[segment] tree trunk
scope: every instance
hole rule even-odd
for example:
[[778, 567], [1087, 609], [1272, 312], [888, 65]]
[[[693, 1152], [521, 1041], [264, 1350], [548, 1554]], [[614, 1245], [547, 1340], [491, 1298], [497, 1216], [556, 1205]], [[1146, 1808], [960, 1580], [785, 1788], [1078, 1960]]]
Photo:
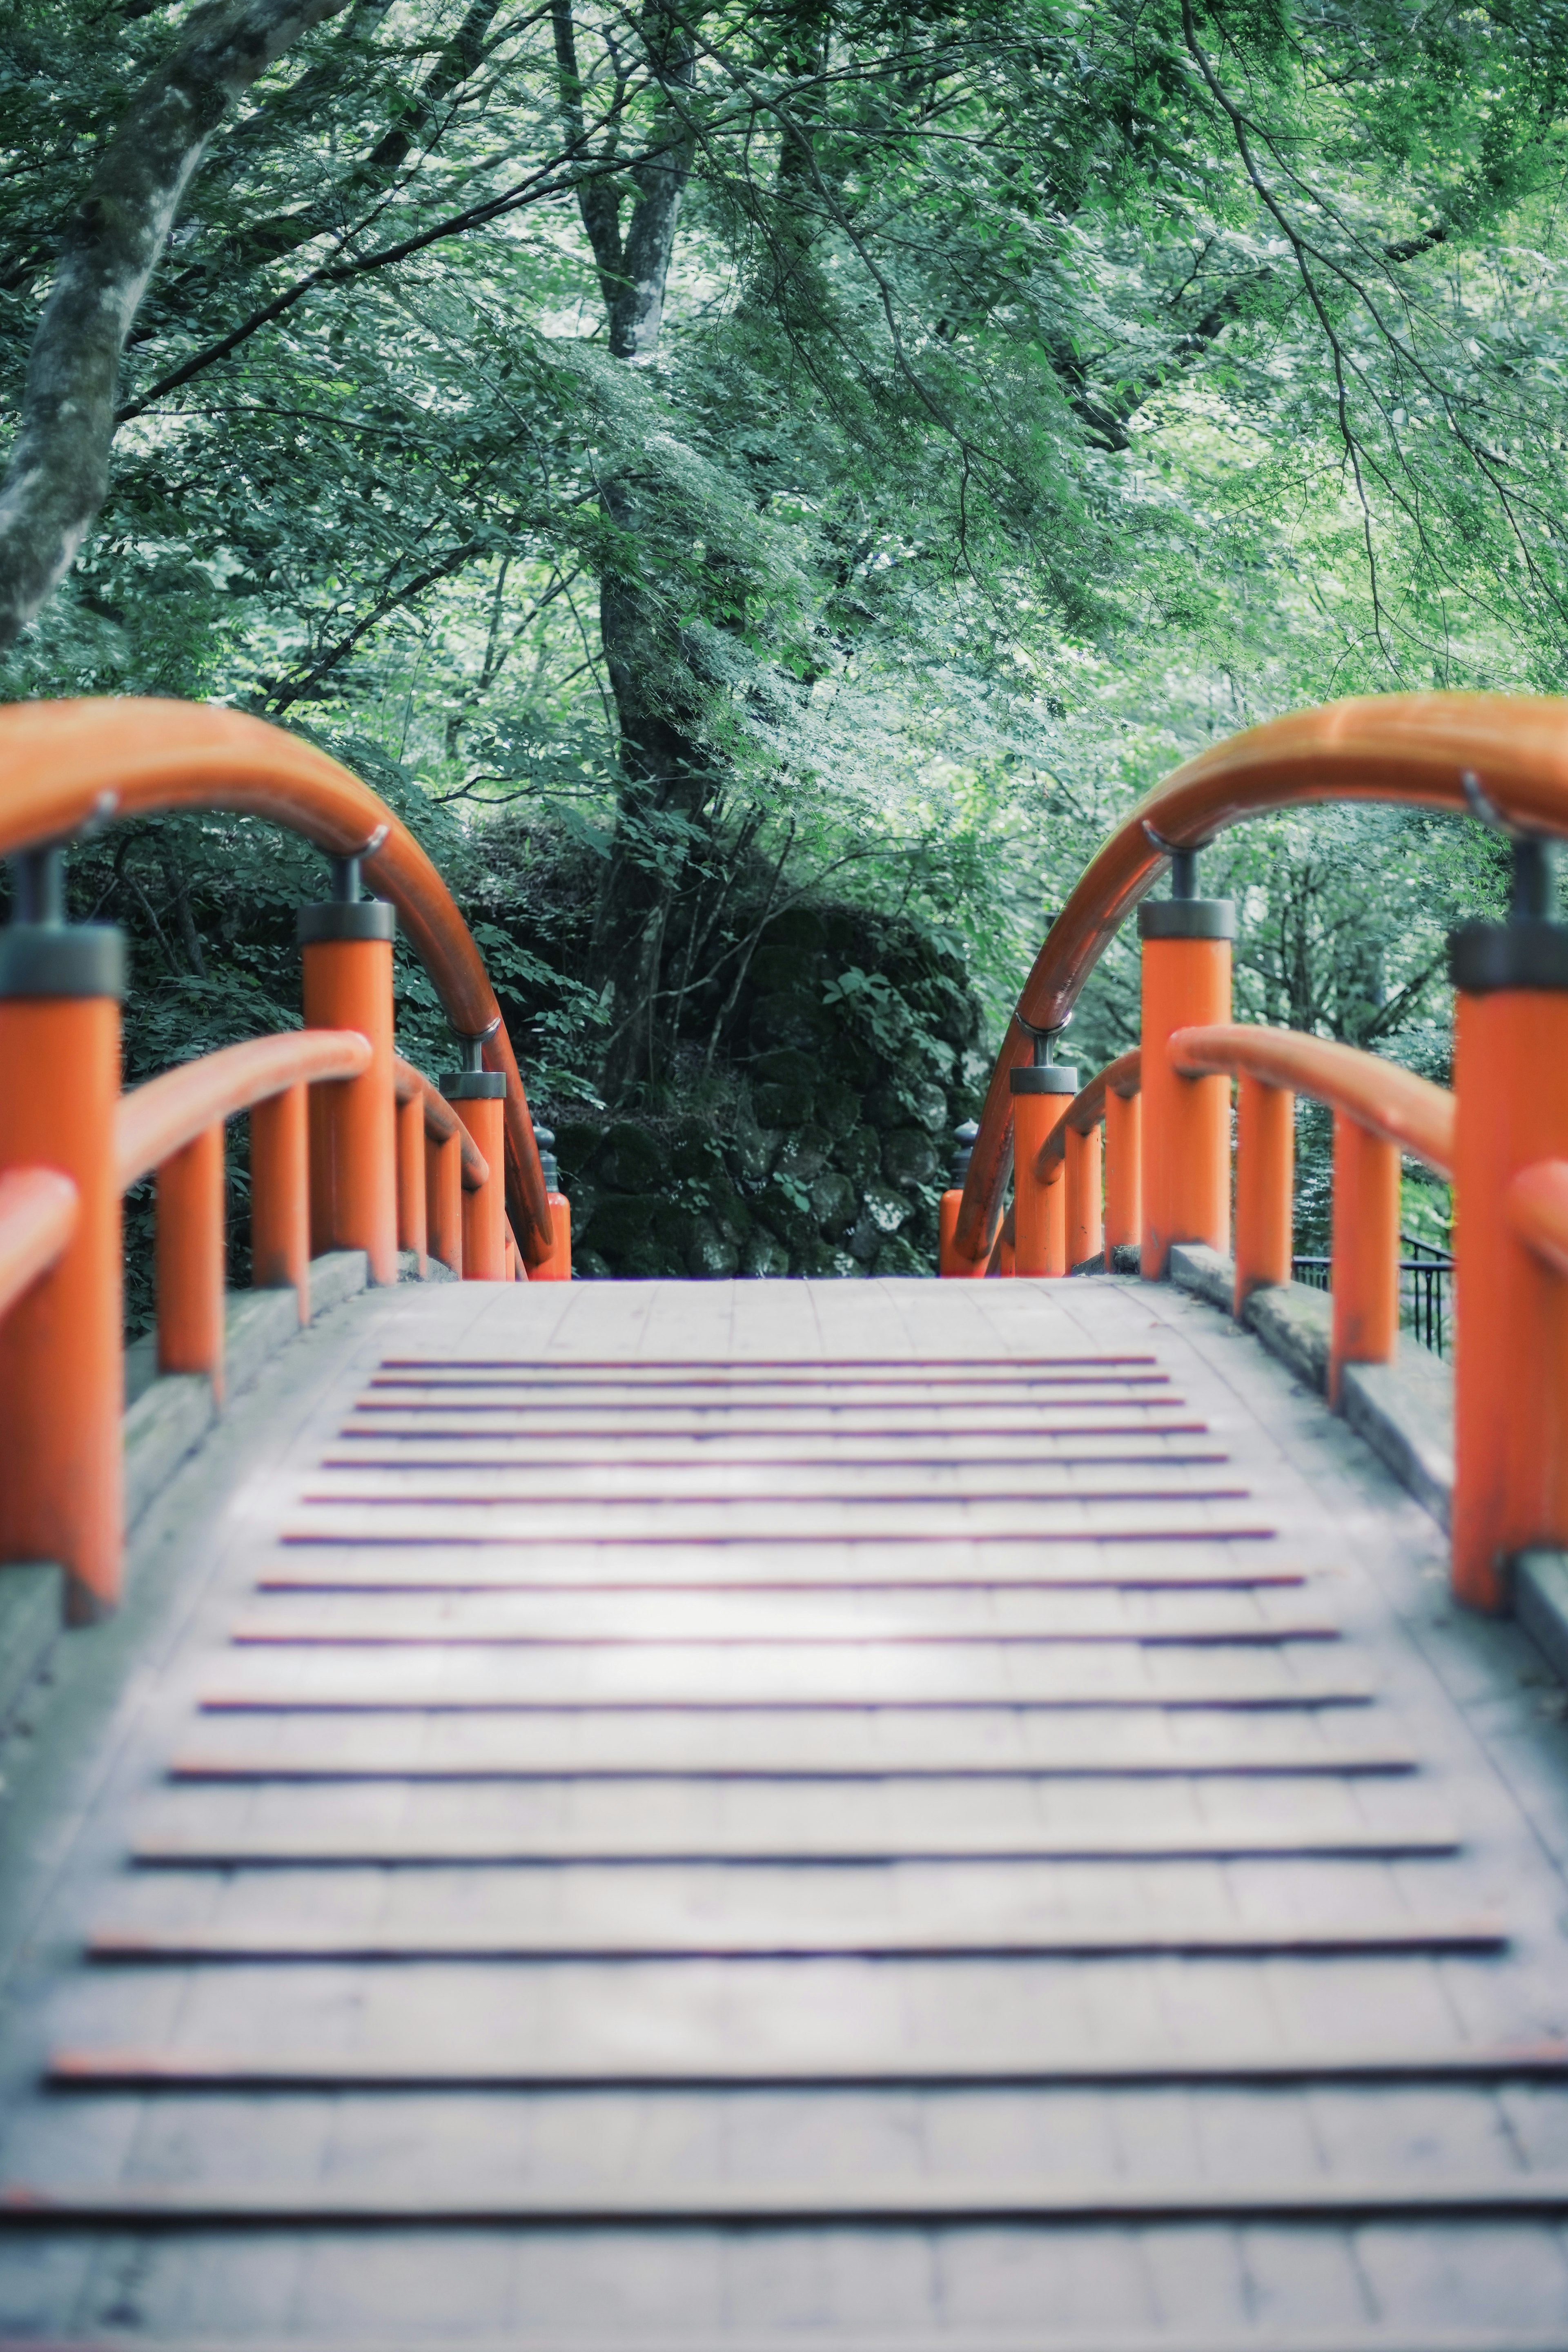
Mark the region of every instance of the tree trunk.
[[[654, 1020], [669, 914], [711, 787], [692, 691], [684, 683], [684, 667], [654, 597], [632, 567], [609, 564], [601, 578], [600, 632], [617, 719], [623, 785], [595, 925], [590, 982], [611, 992], [611, 1030], [601, 1081], [612, 1101], [657, 1076]], [[653, 153], [629, 172], [635, 200], [623, 241], [620, 197], [606, 179], [584, 188], [579, 206], [596, 265], [612, 354], [631, 364], [647, 364], [657, 352], [681, 199], [693, 161], [695, 138], [684, 117], [684, 98], [694, 83], [694, 49], [689, 30], [665, 0], [654, 0], [640, 20], [649, 64], [664, 94]], [[574, 140], [584, 135], [583, 91], [570, 0], [554, 0], [553, 17], [562, 101]], [[642, 530], [636, 484], [624, 477], [603, 485], [603, 510], [628, 543]]]
[[19, 434], [0, 494], [0, 650], [36, 615], [66, 572], [103, 501], [114, 425], [119, 365], [128, 331], [163, 251], [186, 186], [227, 106], [305, 32], [342, 10], [348, 0], [221, 0], [199, 12], [166, 66], [142, 89], [108, 148], [67, 234], [53, 288], [31, 353]]

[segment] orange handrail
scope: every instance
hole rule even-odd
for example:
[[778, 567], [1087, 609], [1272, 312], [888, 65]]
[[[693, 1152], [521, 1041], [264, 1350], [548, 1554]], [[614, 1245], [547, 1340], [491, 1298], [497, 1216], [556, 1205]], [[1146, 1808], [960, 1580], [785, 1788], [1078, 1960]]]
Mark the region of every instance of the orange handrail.
[[1568, 1276], [1568, 1163], [1555, 1160], [1539, 1163], [1525, 1170], [1513, 1179], [1505, 1197], [1510, 1221], [1515, 1233], [1556, 1275]]
[[1568, 835], [1568, 699], [1461, 694], [1364, 697], [1269, 722], [1204, 751], [1158, 785], [1108, 841], [1081, 877], [1045, 941], [1021, 994], [993, 1073], [952, 1237], [954, 1254], [973, 1265], [986, 1257], [1009, 1172], [1012, 1122], [1009, 1071], [1031, 1057], [1034, 1032], [1059, 1029], [1111, 936], [1165, 868], [1168, 848], [1197, 848], [1232, 823], [1289, 808], [1328, 802], [1380, 803], [1497, 815], [1523, 832]]
[[1421, 1160], [1447, 1181], [1453, 1173], [1456, 1109], [1453, 1093], [1374, 1055], [1343, 1044], [1292, 1032], [1237, 1023], [1177, 1030], [1170, 1040], [1171, 1062], [1184, 1076], [1213, 1073], [1257, 1077], [1264, 1084], [1309, 1097], [1349, 1116], [1369, 1133]]
[[255, 1039], [179, 1066], [122, 1096], [115, 1117], [115, 1146], [121, 1190], [126, 1190], [212, 1128], [299, 1084], [357, 1076], [370, 1065], [371, 1046], [358, 1033], [301, 1030]]
[[170, 700], [130, 698], [16, 704], [0, 710], [0, 770], [5, 776], [5, 805], [0, 811], [0, 856], [70, 836], [90, 823], [184, 808], [223, 809], [286, 825], [332, 856], [363, 856], [367, 882], [394, 905], [457, 1033], [483, 1040], [484, 1065], [506, 1076], [505, 1127], [508, 1170], [527, 1262], [542, 1265], [552, 1251], [552, 1214], [516, 1059], [479, 952], [441, 877], [406, 827], [371, 789], [320, 750], [245, 712]]
[[1105, 1118], [1105, 1097], [1110, 1092], [1126, 1097], [1137, 1092], [1141, 1080], [1141, 1050], [1134, 1047], [1102, 1068], [1073, 1099], [1061, 1122], [1038, 1152], [1036, 1164], [1037, 1178], [1045, 1181], [1051, 1169], [1065, 1159], [1067, 1130], [1087, 1135]]
[[455, 1135], [460, 1141], [463, 1189], [476, 1192], [489, 1181], [489, 1167], [474, 1139], [432, 1082], [412, 1064], [398, 1056], [394, 1063], [395, 1096], [400, 1106], [416, 1099], [421, 1100], [425, 1132], [434, 1141], [449, 1141]]
[[58, 1259], [69, 1240], [79, 1215], [79, 1196], [76, 1185], [64, 1173], [47, 1168], [30, 1168], [0, 1174], [0, 1317]]

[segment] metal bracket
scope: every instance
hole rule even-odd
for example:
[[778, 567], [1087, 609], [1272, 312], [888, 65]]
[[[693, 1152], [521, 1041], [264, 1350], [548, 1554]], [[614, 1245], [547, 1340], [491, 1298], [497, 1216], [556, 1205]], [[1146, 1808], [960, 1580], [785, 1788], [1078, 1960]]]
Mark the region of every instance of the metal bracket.
[[1460, 774], [1461, 787], [1471, 813], [1477, 819], [1490, 829], [1514, 838], [1517, 830], [1509, 824], [1486, 793], [1478, 775], [1472, 770], [1465, 770]]

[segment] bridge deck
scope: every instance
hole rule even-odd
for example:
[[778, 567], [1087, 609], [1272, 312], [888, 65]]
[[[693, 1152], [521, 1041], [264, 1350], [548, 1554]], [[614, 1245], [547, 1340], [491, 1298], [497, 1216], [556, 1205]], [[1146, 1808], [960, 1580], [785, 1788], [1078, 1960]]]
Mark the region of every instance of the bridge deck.
[[154, 1518], [123, 1625], [81, 1639], [57, 1701], [19, 1745], [0, 1887], [5, 1955], [0, 2334], [69, 2342], [942, 2347], [1538, 2348], [1568, 2341], [1568, 1748], [1554, 1690], [1514, 1631], [1453, 1618], [1438, 1530], [1320, 1404], [1210, 1311], [1163, 1288], [1102, 1282], [450, 1287], [371, 1297], [294, 1349]]

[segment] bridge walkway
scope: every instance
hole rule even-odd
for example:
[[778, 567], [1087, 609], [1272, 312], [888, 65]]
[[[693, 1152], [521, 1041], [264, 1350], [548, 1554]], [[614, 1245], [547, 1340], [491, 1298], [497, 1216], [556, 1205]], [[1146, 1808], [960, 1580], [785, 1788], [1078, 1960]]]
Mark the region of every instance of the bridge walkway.
[[832, 2347], [1505, 2352], [1568, 2342], [1568, 1744], [1557, 1693], [1516, 1631], [1451, 1609], [1441, 1532], [1323, 1406], [1215, 1313], [1164, 1286], [1096, 1281], [457, 1286], [369, 1294], [288, 1351], [144, 1530], [122, 1625], [77, 1637], [65, 1687], [17, 1756], [4, 1832], [0, 2334], [38, 2343]]

